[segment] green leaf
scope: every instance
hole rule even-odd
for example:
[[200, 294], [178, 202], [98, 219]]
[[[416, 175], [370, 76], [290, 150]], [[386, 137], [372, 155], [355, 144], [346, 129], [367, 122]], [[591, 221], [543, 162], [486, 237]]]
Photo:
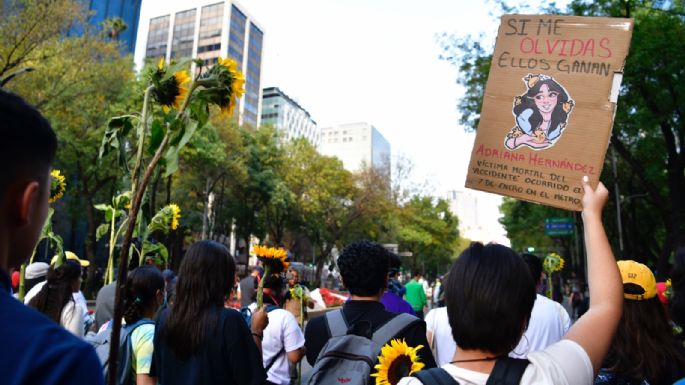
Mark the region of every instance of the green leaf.
[[148, 148], [148, 154], [154, 154], [160, 145], [163, 140], [165, 132], [164, 131], [163, 123], [155, 118], [151, 125], [150, 142]]
[[198, 123], [194, 121], [190, 121], [179, 133], [175, 140], [176, 144], [170, 146], [165, 155], [164, 158], [166, 162], [166, 169], [163, 177], [167, 177], [175, 172], [178, 168], [178, 162], [179, 152], [188, 142], [192, 137], [198, 128]]
[[106, 211], [112, 208], [110, 207], [112, 206], [105, 204], [97, 204], [93, 207], [97, 210], [102, 211]]
[[104, 223], [100, 225], [99, 225], [96, 230], [96, 241], [98, 241], [105, 235], [109, 233], [110, 227], [108, 224]]

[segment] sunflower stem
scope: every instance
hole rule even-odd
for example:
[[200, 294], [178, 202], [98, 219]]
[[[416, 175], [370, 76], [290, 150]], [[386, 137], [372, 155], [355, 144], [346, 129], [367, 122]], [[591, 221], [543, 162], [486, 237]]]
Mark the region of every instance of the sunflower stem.
[[108, 376], [108, 385], [116, 385], [118, 360], [120, 331], [123, 312], [123, 299], [126, 288], [126, 279], [128, 270], [129, 254], [133, 236], [143, 196], [152, 174], [159, 162], [170, 140], [171, 132], [167, 131], [161, 143], [154, 156], [148, 165], [140, 183], [133, 192], [133, 198], [129, 214], [129, 220], [127, 228], [122, 244], [117, 279], [117, 283], [111, 340]]
[[265, 279], [269, 276], [270, 272], [270, 265], [268, 264], [264, 264], [264, 272], [262, 277], [259, 282], [257, 292], [257, 307], [258, 309], [262, 307], [263, 303], [263, 288]]
[[134, 168], [132, 177], [131, 182], [132, 184], [131, 191], [135, 193], [138, 183], [138, 179], [140, 171], [142, 167], [142, 163], [144, 144], [144, 140], [145, 134], [147, 130], [147, 116], [149, 108], [149, 104], [150, 94], [155, 87], [151, 85], [145, 90], [143, 107], [141, 121], [138, 127], [138, 146], [136, 158], [136, 163]]

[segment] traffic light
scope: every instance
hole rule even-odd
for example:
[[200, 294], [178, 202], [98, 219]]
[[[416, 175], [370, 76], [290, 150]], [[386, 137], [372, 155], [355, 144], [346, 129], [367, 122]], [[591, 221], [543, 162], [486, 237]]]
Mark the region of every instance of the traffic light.
[[535, 250], [535, 248], [531, 246], [530, 245], [527, 249], [528, 253], [533, 253]]

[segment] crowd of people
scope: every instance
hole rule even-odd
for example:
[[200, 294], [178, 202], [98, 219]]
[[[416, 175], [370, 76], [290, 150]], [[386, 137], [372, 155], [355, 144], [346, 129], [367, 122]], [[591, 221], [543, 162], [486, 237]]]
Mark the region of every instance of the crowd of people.
[[[298, 376], [297, 365], [304, 357], [312, 367], [309, 384], [371, 383], [382, 346], [396, 338], [414, 349], [423, 370], [412, 373], [407, 369], [392, 381], [404, 385], [456, 383], [463, 384], [672, 384], [685, 376], [685, 268], [685, 250], [676, 254], [671, 286], [660, 292], [650, 268], [634, 261], [615, 261], [600, 218], [609, 193], [601, 182], [594, 189], [585, 178], [582, 214], [588, 262], [589, 307], [574, 323], [564, 307], [540, 294], [544, 278], [540, 258], [531, 254], [520, 254], [503, 245], [474, 243], [459, 256], [443, 282], [436, 281], [431, 291], [418, 273], [404, 285], [399, 281], [400, 258], [378, 244], [364, 240], [347, 245], [336, 260], [342, 284], [350, 296], [340, 309], [307, 320], [306, 309], [313, 306], [306, 289], [299, 285], [299, 272], [293, 268], [285, 274], [265, 276], [262, 268], [255, 267], [246, 278], [237, 281], [235, 262], [225, 245], [209, 240], [198, 241], [188, 248], [177, 273], [143, 265], [131, 271], [126, 278], [119, 378], [120, 384], [294, 384]], [[70, 252], [64, 261], [31, 263], [25, 272], [26, 304], [14, 299], [9, 269], [21, 265], [32, 254], [47, 214], [51, 167], [58, 143], [49, 123], [35, 109], [16, 96], [0, 90], [0, 159], [4, 165], [0, 182], [0, 333], [0, 376], [2, 384], [102, 384], [104, 379], [102, 342], [111, 334], [115, 284], [103, 287], [97, 295], [94, 317], [90, 316], [80, 288], [84, 262]], [[240, 291], [240, 312], [229, 307], [231, 294]], [[255, 304], [258, 285], [263, 287], [264, 306]]]

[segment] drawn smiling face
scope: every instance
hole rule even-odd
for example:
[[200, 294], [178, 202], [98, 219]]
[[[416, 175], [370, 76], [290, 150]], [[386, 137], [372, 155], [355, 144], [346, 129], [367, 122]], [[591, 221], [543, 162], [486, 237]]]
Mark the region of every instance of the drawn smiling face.
[[547, 84], [543, 84], [540, 88], [540, 92], [539, 92], [534, 96], [535, 104], [541, 113], [551, 113], [554, 109], [557, 103], [558, 93], [557, 91], [550, 91]]

